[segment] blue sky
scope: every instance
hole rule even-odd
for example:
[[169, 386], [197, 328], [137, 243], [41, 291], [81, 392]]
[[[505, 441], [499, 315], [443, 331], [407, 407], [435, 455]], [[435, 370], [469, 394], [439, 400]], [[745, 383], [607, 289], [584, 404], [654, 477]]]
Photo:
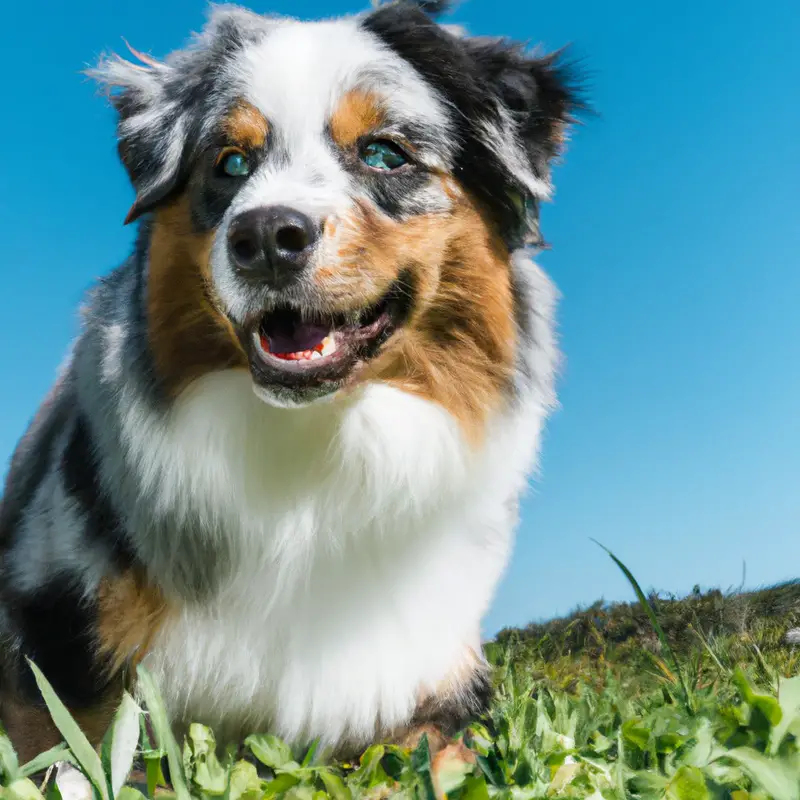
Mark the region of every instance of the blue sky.
[[[613, 548], [645, 585], [678, 592], [701, 586], [738, 584], [746, 560], [749, 586], [800, 576], [800, 315], [795, 308], [800, 300], [800, 93], [800, 5], [794, 0], [678, 0], [669, 4], [622, 0], [562, 0], [546, 3], [467, 0], [452, 17], [475, 33], [505, 34], [557, 48], [571, 41], [591, 72], [591, 99], [603, 116], [576, 132], [563, 165], [556, 171], [557, 197], [543, 212], [544, 232], [554, 247], [540, 259], [564, 293], [559, 318], [566, 363], [560, 387], [561, 408], [548, 426], [540, 476], [525, 504], [515, 557], [486, 624], [486, 631], [568, 611], [577, 604], [630, 597], [629, 588], [590, 536]], [[126, 256], [134, 232], [121, 224], [133, 196], [115, 156], [112, 113], [79, 71], [106, 49], [123, 49], [122, 36], [139, 50], [162, 56], [202, 24], [205, 6], [198, 0], [86, 0], [76, 3], [29, 0], [9, 6], [0, 35], [0, 68], [3, 79], [0, 188], [2, 266], [0, 270], [0, 460], [4, 464], [48, 385], [76, 328], [76, 309], [85, 288]], [[309, 17], [361, 10], [357, 2], [306, 0], [257, 1], [252, 8]]]

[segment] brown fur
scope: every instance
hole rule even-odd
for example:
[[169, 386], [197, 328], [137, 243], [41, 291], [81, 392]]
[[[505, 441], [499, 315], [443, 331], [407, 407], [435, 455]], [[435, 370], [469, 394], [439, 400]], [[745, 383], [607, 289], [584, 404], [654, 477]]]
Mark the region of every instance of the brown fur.
[[109, 664], [110, 671], [114, 674], [125, 668], [132, 671], [145, 655], [168, 613], [168, 606], [161, 592], [147, 583], [141, 575], [130, 572], [113, 579], [105, 578], [101, 583], [98, 594], [99, 609], [97, 627], [100, 654]]
[[[69, 709], [92, 744], [97, 747], [108, 728], [121, 698], [123, 688], [130, 688], [135, 667], [147, 651], [167, 612], [167, 606], [160, 593], [152, 588], [138, 575], [128, 573], [114, 579], [104, 578], [98, 590], [98, 615], [95, 632], [98, 640], [98, 657], [107, 663], [108, 688], [100, 702], [88, 709]], [[22, 763], [60, 743], [62, 738], [45, 707], [20, 700], [8, 689], [0, 698], [0, 717]]]
[[231, 144], [240, 147], [245, 150], [252, 150], [261, 148], [265, 145], [269, 131], [269, 127], [266, 119], [253, 105], [245, 101], [240, 101], [229, 114], [223, 124], [223, 129]]
[[459, 725], [458, 719], [469, 714], [473, 701], [473, 689], [475, 682], [487, 668], [481, 655], [472, 648], [466, 648], [460, 661], [443, 680], [433, 687], [425, 686], [419, 688], [417, 705], [411, 725], [416, 727], [431, 724], [437, 724], [451, 734], [457, 732], [452, 728]]
[[472, 713], [469, 695], [477, 674], [486, 669], [484, 660], [473, 648], [467, 648], [461, 660], [446, 678], [434, 687], [420, 687], [417, 707], [411, 720], [406, 726], [392, 731], [379, 738], [407, 749], [415, 749], [423, 735], [427, 735], [435, 771], [454, 759], [470, 762], [475, 756], [460, 744], [454, 742], [453, 738]]
[[446, 800], [447, 795], [442, 785], [442, 774], [457, 768], [466, 767], [468, 770], [476, 764], [477, 760], [476, 753], [466, 747], [462, 741], [452, 741], [442, 748], [433, 753], [432, 764], [432, 775], [436, 797]]
[[[445, 734], [439, 726], [431, 723], [426, 723], [408, 727], [400, 735], [389, 739], [389, 743], [407, 750], [413, 750], [418, 747], [423, 736], [427, 736], [428, 745], [431, 756], [431, 773], [436, 797], [445, 800], [446, 796], [441, 783], [442, 773], [454, 768], [464, 766], [468, 769], [476, 764], [477, 758], [474, 752], [465, 746], [463, 742]], [[393, 796], [394, 792], [388, 792], [385, 797]]]
[[442, 773], [455, 767], [464, 766], [468, 769], [476, 764], [477, 760], [476, 753], [466, 747], [462, 741], [457, 741], [444, 735], [440, 729], [433, 725], [427, 724], [413, 728], [401, 739], [396, 742], [400, 747], [410, 750], [416, 749], [423, 735], [427, 735], [429, 748], [431, 755], [431, 773], [436, 797], [445, 800], [447, 796], [441, 784]]
[[[14, 746], [21, 764], [59, 744], [63, 738], [53, 723], [47, 708], [21, 703], [12, 697], [4, 697], [0, 703], [0, 712], [3, 724]], [[73, 716], [81, 729], [94, 746], [99, 746], [101, 740], [112, 720], [121, 697], [121, 685], [120, 692], [111, 692], [101, 703], [89, 710], [70, 710]]]
[[148, 295], [148, 320], [149, 338], [157, 369], [171, 394], [175, 396], [193, 380], [208, 372], [247, 365], [247, 358], [228, 319], [219, 311], [209, 274], [209, 255], [214, 232], [196, 233], [192, 229], [188, 199], [185, 194], [156, 212], [149, 252]]
[[[418, 692], [416, 709], [407, 724], [392, 728], [377, 720], [373, 740], [410, 749], [417, 746], [423, 734], [427, 734], [432, 756], [447, 747], [464, 724], [464, 719], [469, 720], [473, 714], [474, 702], [472, 688], [479, 673], [486, 669], [482, 656], [471, 648], [467, 648], [458, 664], [452, 669], [449, 675], [435, 686], [421, 686]], [[370, 742], [346, 739], [336, 748], [336, 756], [343, 761], [357, 760], [359, 755]]]
[[402, 268], [411, 268], [418, 293], [418, 303], [410, 320], [395, 336], [380, 357], [360, 370], [359, 380], [382, 380], [439, 403], [458, 419], [471, 441], [480, 441], [489, 412], [501, 403], [513, 377], [517, 338], [508, 250], [481, 209], [448, 181], [447, 186], [455, 201], [452, 212], [419, 216], [397, 223], [363, 203], [349, 219], [339, 220], [338, 228], [325, 244], [316, 277], [321, 289], [338, 307], [352, 308], [355, 301], [365, 304], [373, 302], [388, 290]]
[[399, 747], [406, 749], [414, 749], [418, 746], [423, 735], [427, 735], [430, 749], [432, 754], [436, 753], [446, 745], [447, 739], [439, 727], [431, 723], [424, 723], [404, 730], [394, 741]]
[[336, 144], [343, 148], [349, 148], [364, 136], [377, 129], [382, 123], [384, 119], [384, 111], [379, 97], [372, 93], [361, 90], [352, 90], [343, 96], [330, 119], [331, 136]]

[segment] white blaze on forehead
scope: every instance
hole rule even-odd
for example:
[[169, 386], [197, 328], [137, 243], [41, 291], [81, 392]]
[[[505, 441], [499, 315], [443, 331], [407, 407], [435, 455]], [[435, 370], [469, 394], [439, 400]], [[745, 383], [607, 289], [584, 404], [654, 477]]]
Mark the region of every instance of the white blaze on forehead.
[[230, 206], [228, 218], [252, 207], [276, 205], [288, 206], [319, 220], [333, 214], [343, 213], [351, 201], [351, 180], [321, 137], [317, 135], [303, 137], [291, 142], [288, 162], [281, 159], [269, 160], [251, 177]]
[[[447, 143], [453, 141], [450, 117], [445, 103], [411, 66], [351, 18], [320, 22], [277, 21], [260, 40], [248, 45], [228, 64], [222, 83], [227, 94], [243, 98], [265, 116], [274, 142], [273, 150], [237, 194], [226, 213], [215, 240], [211, 260], [215, 283], [228, 312], [238, 320], [247, 315], [248, 303], [228, 265], [225, 242], [227, 227], [235, 216], [251, 208], [274, 205], [288, 206], [317, 220], [348, 215], [355, 197], [363, 194], [363, 188], [340, 162], [328, 132], [330, 121], [346, 94], [354, 89], [376, 94], [386, 105], [389, 124], [410, 122], [424, 130], [426, 141], [435, 142], [435, 151], [421, 146], [417, 156], [430, 166], [448, 170], [451, 157]], [[439, 196], [430, 203], [443, 202]]]
[[321, 22], [305, 22], [287, 21], [275, 26], [261, 41], [245, 48], [229, 69], [231, 80], [240, 87], [244, 97], [263, 113], [289, 143], [313, 133], [320, 136], [344, 92], [354, 88], [370, 89], [385, 98], [393, 116], [416, 121], [444, 137], [449, 126], [448, 116], [442, 102], [411, 66], [386, 47], [374, 36], [361, 28], [353, 18]]

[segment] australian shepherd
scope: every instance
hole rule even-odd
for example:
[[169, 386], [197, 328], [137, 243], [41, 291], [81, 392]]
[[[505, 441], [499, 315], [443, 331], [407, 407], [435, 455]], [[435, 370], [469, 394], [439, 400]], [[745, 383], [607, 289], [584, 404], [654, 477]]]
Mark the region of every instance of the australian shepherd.
[[437, 4], [399, 0], [351, 17], [311, 22], [259, 15], [236, 6], [215, 6], [202, 33], [166, 59], [108, 57], [94, 71], [118, 113], [118, 150], [136, 194], [126, 221], [139, 221], [133, 254], [92, 289], [82, 311], [82, 329], [55, 384], [14, 453], [0, 510], [0, 716], [24, 759], [58, 741], [25, 659], [36, 662], [91, 738], [98, 740], [140, 661], [153, 673], [177, 731], [193, 720], [212, 725], [221, 741], [267, 729], [294, 743], [317, 738], [336, 751], [407, 735], [422, 724], [451, 732], [480, 710], [487, 696], [487, 667], [481, 652], [480, 625], [510, 554], [520, 498], [535, 462], [543, 422], [554, 403], [554, 286], [531, 259], [539, 240], [538, 207], [550, 192], [549, 170], [579, 103], [559, 55], [530, 54], [517, 42], [469, 36], [437, 21]]

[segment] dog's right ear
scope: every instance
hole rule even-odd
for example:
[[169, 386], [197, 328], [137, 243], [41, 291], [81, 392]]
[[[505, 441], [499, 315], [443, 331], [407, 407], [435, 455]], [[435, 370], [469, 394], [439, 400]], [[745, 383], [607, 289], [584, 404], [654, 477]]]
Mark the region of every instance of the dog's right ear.
[[136, 199], [126, 219], [127, 223], [150, 211], [181, 187], [189, 172], [189, 152], [198, 134], [193, 123], [199, 113], [206, 120], [213, 111], [213, 80], [224, 73], [224, 67], [231, 55], [250, 43], [258, 40], [271, 25], [270, 19], [235, 6], [218, 5], [211, 8], [209, 19], [202, 32], [194, 36], [188, 47], [175, 52], [162, 63], [127, 46], [136, 62], [114, 55], [101, 60], [97, 67], [87, 73], [105, 88], [112, 104], [118, 112], [118, 151], [136, 192]]
[[118, 113], [118, 152], [136, 192], [136, 198], [125, 220], [126, 225], [155, 207], [177, 188], [189, 127], [186, 109], [169, 99], [168, 88], [175, 77], [173, 67], [128, 48], [140, 63], [134, 63], [115, 55], [104, 59], [89, 74], [104, 86], [111, 102]]

